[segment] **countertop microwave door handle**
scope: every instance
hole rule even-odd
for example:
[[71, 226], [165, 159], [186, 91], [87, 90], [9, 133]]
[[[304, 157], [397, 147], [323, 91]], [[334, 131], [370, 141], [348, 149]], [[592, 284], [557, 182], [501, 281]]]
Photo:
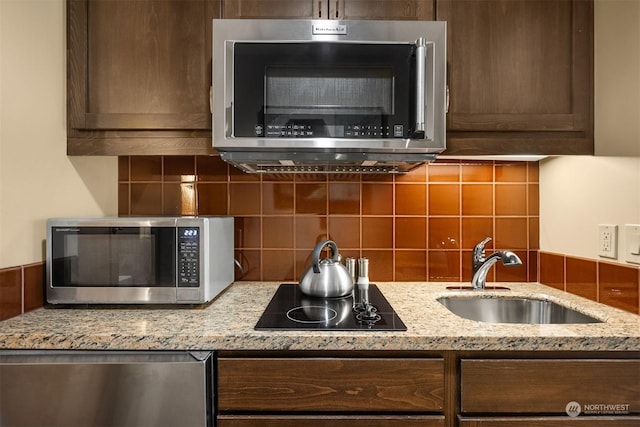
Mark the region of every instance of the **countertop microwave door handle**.
[[426, 57], [426, 44], [425, 39], [421, 37], [416, 42], [416, 111], [416, 121], [415, 132], [425, 132], [425, 79]]

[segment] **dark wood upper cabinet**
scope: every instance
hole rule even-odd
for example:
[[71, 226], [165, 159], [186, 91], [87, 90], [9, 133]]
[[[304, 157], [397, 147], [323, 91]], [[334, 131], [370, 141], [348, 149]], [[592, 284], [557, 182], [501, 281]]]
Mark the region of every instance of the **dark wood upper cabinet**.
[[450, 97], [448, 116], [447, 154], [592, 154], [593, 148], [593, 3], [585, 0], [437, 0], [437, 19], [448, 22], [448, 81]]
[[67, 0], [68, 62], [68, 128], [67, 151], [69, 155], [197, 155], [212, 154], [209, 91], [211, 83], [211, 22], [213, 18], [254, 18], [444, 20], [448, 22], [448, 84], [450, 97], [447, 121], [447, 155], [544, 154], [593, 154], [593, 0], [155, 0]]
[[406, 20], [434, 20], [434, 0], [224, 0], [222, 16], [226, 18], [263, 18], [282, 19], [287, 18], [310, 19], [341, 19]]
[[219, 14], [219, 2], [207, 0], [69, 0], [67, 4], [68, 26], [68, 154], [180, 154], [188, 152], [194, 154], [212, 152], [210, 139], [211, 117], [209, 106], [209, 89], [211, 82], [211, 20]]
[[222, 18], [231, 19], [258, 19], [262, 18], [271, 19], [325, 19], [328, 12], [327, 0], [223, 0], [222, 7]]
[[359, 19], [386, 20], [434, 20], [434, 0], [329, 0], [330, 11], [329, 16], [330, 19], [350, 19], [354, 20]]

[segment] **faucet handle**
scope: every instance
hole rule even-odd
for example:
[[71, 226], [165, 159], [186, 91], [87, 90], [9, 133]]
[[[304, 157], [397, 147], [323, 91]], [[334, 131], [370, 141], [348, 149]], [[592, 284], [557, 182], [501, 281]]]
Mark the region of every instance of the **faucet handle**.
[[490, 237], [486, 237], [486, 238], [477, 244], [475, 245], [473, 253], [474, 260], [477, 259], [484, 258], [484, 251], [486, 243], [487, 243], [493, 239]]
[[483, 240], [475, 245], [473, 252], [473, 260], [472, 258], [473, 266], [473, 272], [475, 273], [485, 260], [485, 244], [492, 240], [492, 237], [487, 237]]

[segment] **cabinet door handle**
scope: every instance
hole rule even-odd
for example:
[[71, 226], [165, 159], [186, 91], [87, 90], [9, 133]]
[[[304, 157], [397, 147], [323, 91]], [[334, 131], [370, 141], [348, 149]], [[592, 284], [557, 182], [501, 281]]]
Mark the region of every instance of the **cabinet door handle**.
[[425, 90], [426, 58], [427, 51], [425, 39], [421, 37], [416, 42], [416, 74], [415, 72], [416, 80], [416, 106], [415, 104], [416, 115], [415, 132], [425, 132]]
[[445, 113], [448, 113], [449, 111], [449, 102], [450, 98], [449, 93], [449, 87], [447, 83], [446, 88], [446, 100], [445, 107], [446, 105]]
[[209, 102], [210, 112], [212, 115], [213, 111], [213, 86], [210, 86], [209, 93]]
[[335, 17], [336, 19], [340, 17], [339, 14], [339, 0], [336, 0], [335, 5]]

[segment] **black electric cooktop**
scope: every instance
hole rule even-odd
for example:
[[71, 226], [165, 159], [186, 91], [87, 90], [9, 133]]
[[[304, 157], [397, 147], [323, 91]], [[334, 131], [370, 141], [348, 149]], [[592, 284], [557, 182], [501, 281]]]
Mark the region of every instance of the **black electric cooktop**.
[[357, 311], [353, 311], [353, 300], [351, 296], [340, 298], [320, 298], [307, 296], [301, 292], [297, 284], [281, 284], [255, 326], [255, 330], [326, 330], [345, 331], [356, 330], [365, 331], [369, 330], [376, 331], [386, 330], [391, 331], [407, 331], [406, 327], [382, 294], [376, 285], [369, 285], [369, 301], [377, 310], [375, 320], [359, 320]]

